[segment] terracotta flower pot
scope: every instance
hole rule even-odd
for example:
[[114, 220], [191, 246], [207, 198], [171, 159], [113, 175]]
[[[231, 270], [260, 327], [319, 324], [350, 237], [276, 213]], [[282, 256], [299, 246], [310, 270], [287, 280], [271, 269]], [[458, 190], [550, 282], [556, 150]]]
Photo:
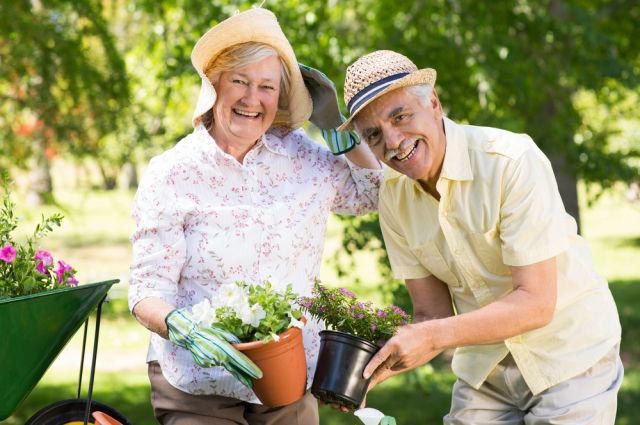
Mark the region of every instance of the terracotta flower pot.
[[314, 396], [325, 403], [339, 404], [350, 409], [357, 409], [362, 402], [368, 387], [369, 379], [363, 379], [363, 371], [369, 361], [380, 348], [374, 344], [356, 336], [336, 331], [326, 330], [320, 332], [321, 342], [318, 360], [311, 391]]
[[233, 346], [252, 360], [263, 371], [263, 378], [254, 381], [253, 390], [264, 406], [276, 407], [290, 404], [302, 398], [305, 394], [307, 377], [307, 368], [301, 329], [297, 328], [292, 328], [280, 334], [280, 340], [265, 343], [258, 341], [237, 344]]

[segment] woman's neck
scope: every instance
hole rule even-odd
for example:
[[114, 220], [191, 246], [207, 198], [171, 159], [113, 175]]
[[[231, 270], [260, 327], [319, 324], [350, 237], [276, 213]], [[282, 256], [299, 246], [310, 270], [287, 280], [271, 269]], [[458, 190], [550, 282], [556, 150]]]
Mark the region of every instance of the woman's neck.
[[235, 158], [239, 163], [243, 163], [244, 158], [249, 151], [258, 143], [259, 139], [254, 141], [250, 143], [239, 143], [221, 135], [216, 136], [215, 128], [213, 125], [208, 131], [210, 135], [221, 150]]

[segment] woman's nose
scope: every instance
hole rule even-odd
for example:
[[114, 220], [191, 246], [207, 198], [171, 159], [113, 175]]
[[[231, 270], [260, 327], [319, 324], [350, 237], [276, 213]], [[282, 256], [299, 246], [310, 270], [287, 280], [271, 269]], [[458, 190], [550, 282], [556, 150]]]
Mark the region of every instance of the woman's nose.
[[250, 85], [246, 87], [243, 98], [242, 97], [243, 102], [247, 104], [249, 106], [251, 106], [259, 104], [258, 94], [258, 90], [256, 86], [254, 86]]

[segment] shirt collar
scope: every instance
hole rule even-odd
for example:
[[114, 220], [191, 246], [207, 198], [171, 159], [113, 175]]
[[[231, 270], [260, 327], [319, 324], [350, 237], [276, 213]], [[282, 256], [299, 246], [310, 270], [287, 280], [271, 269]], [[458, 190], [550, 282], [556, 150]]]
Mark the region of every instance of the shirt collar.
[[468, 143], [464, 129], [449, 118], [443, 117], [446, 137], [446, 150], [440, 177], [450, 180], [464, 181], [473, 180], [473, 176], [468, 149]]
[[284, 141], [286, 134], [279, 128], [270, 128], [265, 134], [258, 143], [258, 144], [262, 143], [270, 152], [290, 158], [291, 156]]
[[[290, 157], [279, 131], [270, 129], [258, 141], [252, 150], [262, 145], [268, 150], [273, 153], [285, 156]], [[200, 133], [208, 143], [212, 147], [214, 155], [219, 156], [228, 156], [218, 145], [203, 124], [199, 124], [195, 131]]]

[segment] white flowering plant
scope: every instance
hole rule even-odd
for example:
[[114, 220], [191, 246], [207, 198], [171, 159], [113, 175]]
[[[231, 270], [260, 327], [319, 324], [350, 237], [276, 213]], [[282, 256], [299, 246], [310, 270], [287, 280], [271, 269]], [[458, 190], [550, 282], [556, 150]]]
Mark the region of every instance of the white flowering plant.
[[247, 342], [259, 340], [266, 342], [279, 339], [278, 334], [292, 327], [303, 328], [301, 309], [295, 304], [297, 296], [293, 291], [291, 285], [287, 285], [285, 290], [276, 290], [268, 280], [264, 285], [250, 284], [242, 281], [222, 285], [216, 297], [211, 299], [206, 298], [192, 308], [193, 319], [201, 326], [216, 326], [234, 334], [242, 342]]

